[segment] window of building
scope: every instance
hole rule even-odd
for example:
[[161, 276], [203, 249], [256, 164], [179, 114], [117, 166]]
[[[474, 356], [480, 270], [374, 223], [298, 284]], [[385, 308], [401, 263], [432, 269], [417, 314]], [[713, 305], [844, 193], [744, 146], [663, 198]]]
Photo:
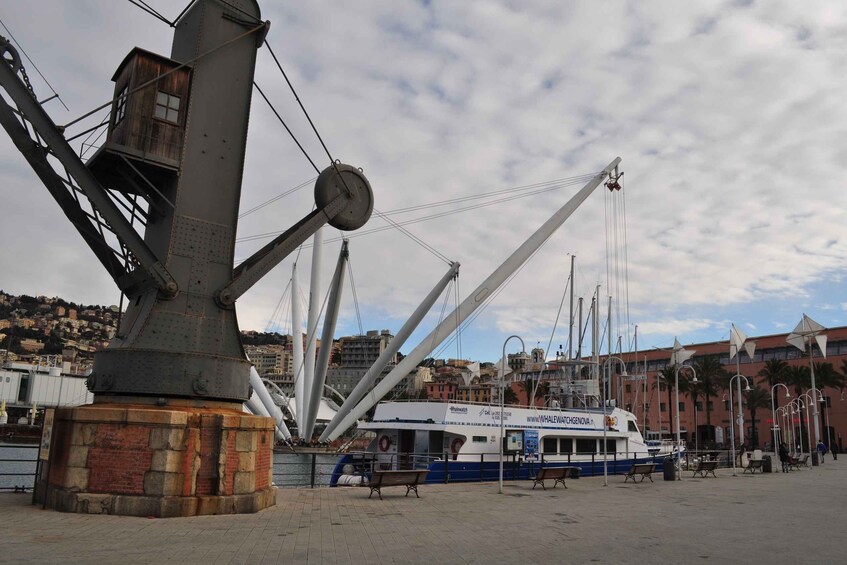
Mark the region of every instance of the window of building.
[[560, 438], [560, 443], [559, 447], [560, 453], [564, 454], [568, 453], [568, 454], [573, 452], [573, 440], [570, 438]]
[[703, 405], [701, 401], [699, 401], [695, 403], [695, 406], [698, 411], [702, 411], [703, 407]]
[[117, 106], [115, 112], [114, 125], [116, 125], [124, 119], [126, 112], [127, 95], [128, 91], [128, 86], [125, 85], [121, 90], [118, 95]]
[[576, 439], [576, 453], [596, 453], [596, 439]]
[[660, 410], [661, 412], [665, 412], [666, 410], [666, 404], [664, 403], [660, 403]]
[[707, 405], [707, 409], [710, 413], [711, 412], [714, 410], [714, 405], [713, 401], [708, 401]]
[[630, 384], [626, 384], [625, 387], [625, 391], [628, 393], [632, 392], [632, 385]]
[[179, 123], [180, 98], [176, 96], [159, 91], [157, 95], [154, 117], [175, 123]]
[[685, 410], [685, 403], [683, 402], [679, 402], [678, 404], [678, 408], [679, 412], [684, 412]]
[[558, 439], [554, 437], [545, 437], [543, 440], [543, 453], [557, 453], [558, 449]]

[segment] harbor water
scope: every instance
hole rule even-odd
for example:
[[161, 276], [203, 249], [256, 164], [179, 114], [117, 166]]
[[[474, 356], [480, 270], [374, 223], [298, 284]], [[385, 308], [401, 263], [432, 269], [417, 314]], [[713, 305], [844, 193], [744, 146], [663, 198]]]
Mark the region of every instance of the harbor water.
[[[331, 453], [275, 453], [273, 457], [273, 480], [275, 485], [283, 488], [312, 487], [322, 487], [329, 486], [331, 474], [340, 455]], [[31, 491], [34, 481], [38, 452], [37, 445], [20, 445], [0, 444], [0, 492], [24, 488]]]

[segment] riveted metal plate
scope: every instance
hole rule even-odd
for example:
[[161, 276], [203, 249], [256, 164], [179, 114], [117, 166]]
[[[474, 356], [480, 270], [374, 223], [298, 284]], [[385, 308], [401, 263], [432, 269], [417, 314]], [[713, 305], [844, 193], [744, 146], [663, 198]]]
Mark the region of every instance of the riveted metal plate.
[[171, 238], [171, 254], [194, 258], [200, 261], [211, 261], [227, 263], [231, 263], [231, 250], [234, 243], [232, 229], [224, 225], [204, 221], [186, 216], [177, 216], [174, 221], [173, 232]]

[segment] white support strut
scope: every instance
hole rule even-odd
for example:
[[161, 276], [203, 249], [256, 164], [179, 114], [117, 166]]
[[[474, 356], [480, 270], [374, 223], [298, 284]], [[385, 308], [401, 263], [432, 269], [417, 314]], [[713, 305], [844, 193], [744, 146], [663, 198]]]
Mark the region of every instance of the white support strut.
[[516, 250], [450, 314], [406, 357], [338, 424], [337, 429], [345, 430], [351, 426], [405, 377], [436, 347], [441, 343], [512, 275], [571, 215], [618, 165], [621, 160], [619, 156], [600, 172], [551, 217]]
[[294, 382], [294, 389], [296, 420], [298, 432], [303, 429], [303, 406], [305, 398], [304, 389], [305, 379], [303, 371], [304, 363], [302, 324], [302, 319], [297, 272], [297, 263], [292, 266], [292, 283], [291, 287], [292, 301], [292, 354]]
[[[307, 437], [304, 433], [306, 425], [305, 414], [308, 410], [314, 375], [317, 341], [317, 327], [321, 301], [320, 294], [320, 264], [322, 255], [323, 239], [323, 228], [314, 233], [313, 241], [310, 285], [309, 304], [307, 319], [307, 334], [306, 347], [303, 364], [303, 374], [304, 378], [303, 387], [304, 398], [302, 404], [303, 408], [302, 427], [298, 429], [298, 434], [301, 440], [310, 441], [312, 437]], [[298, 421], [301, 417], [299, 411]]]
[[411, 334], [417, 327], [451, 280], [457, 276], [460, 264], [454, 261], [447, 272], [417, 308], [391, 341], [383, 352], [362, 377], [321, 435], [320, 441], [331, 441], [337, 438], [344, 430], [339, 430], [338, 433], [333, 434], [340, 422], [353, 408], [373, 385], [383, 370], [393, 358]]
[[348, 241], [344, 239], [342, 245], [335, 271], [330, 287], [330, 291], [321, 340], [321, 346], [313, 377], [312, 388], [309, 394], [309, 401], [305, 406], [307, 413], [304, 419], [305, 432], [300, 435], [308, 441], [312, 436], [317, 418], [320, 402], [323, 396], [323, 392], [332, 346], [333, 337], [337, 321], [341, 298], [341, 290], [343, 286], [348, 255]]

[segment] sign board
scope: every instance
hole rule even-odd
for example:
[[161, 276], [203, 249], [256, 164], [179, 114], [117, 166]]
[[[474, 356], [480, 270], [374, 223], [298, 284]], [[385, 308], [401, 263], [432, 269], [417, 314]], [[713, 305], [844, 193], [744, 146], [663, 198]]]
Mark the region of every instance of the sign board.
[[52, 438], [52, 431], [54, 420], [55, 408], [46, 408], [44, 412], [44, 417], [42, 429], [42, 435], [39, 447], [39, 460], [46, 461], [49, 459], [49, 455]]
[[539, 450], [539, 439], [538, 430], [525, 430], [524, 435], [524, 453], [527, 459], [534, 459]]
[[505, 441], [504, 452], [511, 454], [523, 452], [524, 447], [523, 434], [523, 430], [506, 430], [504, 441]]

